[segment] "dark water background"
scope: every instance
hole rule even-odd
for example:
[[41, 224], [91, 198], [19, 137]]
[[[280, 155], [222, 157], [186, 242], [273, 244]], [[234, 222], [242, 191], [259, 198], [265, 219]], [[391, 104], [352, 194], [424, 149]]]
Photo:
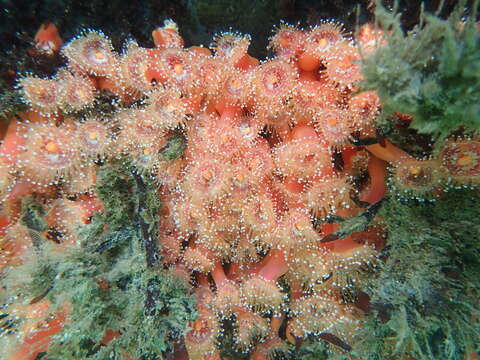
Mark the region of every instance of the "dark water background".
[[[253, 39], [250, 52], [255, 57], [264, 58], [270, 54], [265, 49], [273, 28], [282, 19], [288, 22], [304, 26], [316, 24], [325, 19], [335, 19], [344, 23], [347, 30], [354, 30], [356, 22], [363, 23], [373, 19], [374, 0], [351, 1], [347, 0], [183, 0], [176, 1], [162, 0], [34, 0], [0, 0], [0, 78], [9, 83], [14, 72], [32, 71], [38, 75], [50, 75], [56, 64], [46, 64], [27, 55], [27, 49], [31, 47], [34, 35], [42, 23], [50, 21], [56, 24], [64, 40], [68, 40], [85, 28], [101, 30], [112, 39], [115, 47], [120, 50], [126, 38], [135, 38], [141, 46], [153, 46], [151, 31], [156, 27], [162, 25], [165, 19], [173, 19], [178, 25], [187, 46], [203, 44], [208, 45], [216, 32], [231, 29], [251, 34]], [[400, 5], [403, 15], [403, 21], [406, 28], [412, 27], [417, 21], [421, 2], [416, 0], [403, 0]], [[448, 14], [458, 1], [446, 0], [443, 13]], [[425, 1], [426, 10], [435, 10], [438, 6], [439, 0]]]

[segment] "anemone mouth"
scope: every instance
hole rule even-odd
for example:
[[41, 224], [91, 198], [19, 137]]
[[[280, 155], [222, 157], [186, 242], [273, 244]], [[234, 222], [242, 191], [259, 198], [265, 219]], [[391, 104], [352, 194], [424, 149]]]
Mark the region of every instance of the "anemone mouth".
[[155, 117], [162, 126], [168, 129], [172, 129], [183, 123], [187, 114], [187, 110], [183, 102], [182, 93], [174, 89], [159, 89], [149, 93], [147, 102], [149, 102], [145, 111], [150, 112], [151, 109], [151, 115]]
[[244, 84], [248, 82], [247, 76], [239, 71], [235, 71], [226, 79], [223, 88], [224, 92], [228, 97], [227, 101], [228, 101], [234, 104], [238, 103], [242, 105], [245, 104], [250, 97], [250, 91], [249, 87]]
[[296, 72], [292, 65], [282, 60], [276, 60], [271, 62], [263, 64], [260, 66], [254, 79], [254, 84], [256, 84], [256, 91], [258, 96], [269, 97], [284, 98], [290, 95], [291, 90], [293, 89], [296, 77]]
[[152, 113], [143, 109], [129, 109], [121, 112], [117, 115], [117, 119], [120, 126], [119, 138], [117, 142], [121, 152], [132, 151], [145, 154], [143, 151], [147, 149], [152, 154], [158, 151], [161, 147], [165, 145], [166, 141], [165, 135], [166, 131]]
[[82, 109], [93, 105], [95, 101], [95, 89], [90, 80], [83, 76], [77, 76], [70, 74], [63, 74], [61, 77], [61, 84], [59, 88], [60, 92], [60, 98], [61, 108], [65, 111], [73, 111]]
[[318, 112], [315, 117], [315, 122], [314, 124], [316, 129], [323, 137], [324, 141], [325, 141], [335, 148], [339, 148], [345, 144], [351, 139], [352, 127], [352, 122], [348, 114], [345, 110], [337, 108], [333, 108], [331, 109], [325, 109]]
[[222, 167], [214, 161], [206, 160], [187, 169], [187, 173], [181, 186], [182, 190], [187, 194], [200, 202], [207, 201], [213, 201], [223, 196], [228, 191], [231, 177], [227, 170]]
[[281, 69], [275, 68], [273, 68], [268, 70], [265, 74], [263, 78], [263, 84], [265, 88], [271, 92], [278, 91], [278, 89], [282, 87], [284, 81], [284, 77], [282, 72]]
[[84, 55], [87, 60], [93, 64], [102, 66], [108, 63], [109, 61], [110, 50], [108, 46], [104, 42], [99, 39], [93, 39], [85, 43], [84, 51]]
[[370, 123], [374, 120], [378, 113], [380, 108], [380, 101], [375, 91], [365, 91], [356, 95], [351, 98], [348, 104], [349, 109], [353, 114], [355, 122], [357, 126], [365, 125]]
[[275, 240], [275, 247], [277, 248], [286, 249], [289, 253], [299, 247], [305, 247], [314, 244], [320, 237], [313, 227], [311, 216], [305, 208], [298, 209], [290, 209], [281, 221], [274, 236]]
[[98, 155], [103, 156], [109, 147], [112, 143], [110, 136], [110, 132], [108, 126], [94, 119], [90, 119], [83, 123], [78, 126], [77, 133], [79, 137], [81, 152], [85, 155], [90, 157], [94, 157]]
[[192, 58], [190, 54], [183, 49], [171, 48], [167, 48], [160, 51], [155, 65], [164, 83], [169, 86], [178, 87], [184, 91], [188, 91], [196, 84], [195, 80], [198, 75], [196, 69], [190, 65], [192, 62]]
[[416, 187], [423, 187], [431, 183], [433, 176], [433, 171], [435, 170], [430, 167], [415, 167], [415, 166], [405, 170], [405, 178], [409, 184], [413, 184]]
[[[281, 53], [286, 50], [291, 49], [300, 44], [300, 40], [305, 35], [295, 26], [282, 23], [281, 24], [276, 31], [276, 33], [269, 39], [269, 47], [276, 51], [277, 53]], [[293, 53], [290, 55], [294, 55]]]
[[280, 49], [282, 49], [287, 48], [293, 44], [296, 38], [295, 33], [295, 31], [290, 29], [283, 29], [278, 32], [276, 40], [276, 47]]
[[243, 220], [245, 221], [246, 225], [250, 227], [254, 234], [257, 234], [265, 232], [271, 232], [275, 227], [277, 223], [277, 220], [274, 203], [267, 195], [259, 195], [253, 198], [252, 198], [243, 214]]

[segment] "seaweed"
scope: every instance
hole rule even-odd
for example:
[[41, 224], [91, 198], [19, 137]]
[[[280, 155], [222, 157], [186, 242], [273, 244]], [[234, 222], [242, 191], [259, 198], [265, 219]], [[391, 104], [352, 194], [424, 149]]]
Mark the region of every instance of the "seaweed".
[[[63, 309], [68, 303], [68, 319], [60, 333], [56, 335], [43, 359], [116, 359], [127, 353], [137, 359], [161, 359], [171, 352], [175, 343], [180, 341], [188, 322], [196, 318], [194, 299], [189, 292], [189, 285], [176, 277], [170, 269], [164, 267], [159, 254], [156, 230], [159, 222], [158, 213], [161, 205], [153, 182], [131, 171], [132, 167], [120, 161], [100, 167], [97, 176], [96, 193], [104, 205], [104, 211], [94, 216], [90, 224], [82, 226], [78, 229], [79, 246], [60, 253], [54, 250], [53, 245], [45, 242], [31, 264], [30, 280], [23, 286], [26, 298], [44, 296], [51, 302], [53, 309]], [[115, 334], [114, 338], [109, 342], [102, 340], [108, 334]], [[32, 205], [26, 209], [37, 209]]]
[[[478, 349], [478, 342], [480, 338], [479, 307], [480, 283], [478, 279], [480, 247], [480, 227], [476, 220], [480, 214], [480, 209], [477, 205], [480, 197], [476, 190], [459, 190], [446, 193], [441, 201], [430, 203], [422, 203], [414, 201], [402, 202], [390, 198], [379, 213], [386, 220], [389, 237], [384, 257], [376, 276], [364, 282], [364, 289], [370, 296], [372, 312], [353, 351], [364, 359], [376, 359], [413, 357], [419, 360], [444, 359], [460, 359]], [[387, 341], [377, 341], [380, 337]]]
[[376, 18], [379, 25], [386, 33], [387, 44], [362, 60], [364, 80], [362, 84], [363, 89], [377, 91], [382, 103], [382, 114], [378, 123], [380, 127], [387, 127], [393, 116], [398, 113], [413, 116], [410, 127], [422, 134], [428, 134], [439, 144], [454, 132], [460, 131], [468, 135], [477, 132], [480, 126], [480, 70], [480, 38], [475, 21], [477, 14], [478, 1], [474, 2], [471, 13], [464, 18], [465, 1], [461, 1], [451, 15], [446, 19], [442, 19], [433, 14], [421, 13], [419, 24], [410, 31], [404, 32], [400, 22], [400, 15], [394, 11], [387, 11], [381, 4], [377, 4]]

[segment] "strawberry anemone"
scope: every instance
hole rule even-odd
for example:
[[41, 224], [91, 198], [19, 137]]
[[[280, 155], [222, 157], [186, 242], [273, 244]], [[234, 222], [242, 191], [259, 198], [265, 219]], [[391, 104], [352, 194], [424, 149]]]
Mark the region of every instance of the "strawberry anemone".
[[114, 74], [117, 71], [119, 63], [117, 56], [114, 52], [111, 42], [103, 33], [91, 30], [74, 39], [64, 46], [62, 50], [63, 55], [68, 59], [69, 65], [74, 71], [79, 71], [88, 74], [99, 76], [106, 76]]
[[95, 101], [95, 86], [91, 79], [82, 75], [73, 74], [67, 71], [62, 71], [57, 76], [59, 84], [59, 95], [60, 107], [66, 112], [72, 112], [81, 110], [93, 106]]
[[304, 52], [299, 57], [298, 64], [301, 69], [307, 71], [313, 71], [318, 69], [334, 45], [339, 42], [344, 40], [342, 26], [339, 24], [331, 22], [326, 22], [312, 28], [306, 35]]
[[270, 250], [270, 251], [262, 261], [261, 268], [247, 280], [242, 283], [241, 292], [242, 302], [252, 309], [258, 311], [275, 312], [280, 311], [285, 297], [281, 291], [277, 284], [277, 280], [288, 271], [288, 265], [285, 253], [282, 250]]
[[121, 77], [126, 88], [130, 90], [131, 93], [150, 91], [159, 81], [159, 75], [154, 71], [154, 67], [152, 63], [152, 59], [147, 49], [139, 47], [135, 42], [131, 41], [127, 43], [126, 48], [121, 60]]
[[94, 118], [91, 118], [81, 123], [77, 127], [76, 134], [78, 138], [80, 151], [83, 157], [94, 160], [98, 158], [104, 159], [109, 153], [113, 144], [112, 132], [110, 124], [106, 121], [102, 121]]
[[214, 355], [217, 353], [216, 346], [217, 341], [216, 339], [220, 332], [217, 319], [213, 313], [214, 312], [203, 306], [198, 309], [199, 317], [194, 321], [189, 324], [189, 329], [185, 335], [185, 345], [187, 349], [190, 360], [215, 359]]
[[269, 43], [269, 47], [273, 49], [278, 57], [283, 58], [287, 60], [293, 60], [302, 48], [305, 41], [305, 33], [295, 26], [287, 24], [282, 22], [276, 30], [274, 35], [270, 39]]
[[75, 137], [75, 132], [73, 127], [67, 124], [58, 126], [42, 123], [30, 124], [26, 136], [29, 140], [24, 146], [24, 150], [18, 157], [18, 165], [25, 179], [33, 183], [43, 185], [48, 185], [57, 182], [61, 179], [70, 180], [74, 174], [79, 172], [78, 170], [80, 150], [77, 143], [72, 141]]
[[403, 198], [415, 198], [421, 200], [428, 199], [432, 199], [439, 195], [437, 191], [441, 184], [442, 176], [439, 162], [435, 160], [419, 160], [407, 158], [392, 165], [391, 175], [389, 178], [389, 184], [394, 190], [396, 195]]
[[57, 113], [60, 105], [62, 103], [60, 93], [59, 84], [56, 79], [46, 79], [32, 76], [28, 76], [20, 79], [19, 83], [24, 101], [34, 110], [46, 115]]
[[164, 21], [164, 26], [156, 29], [152, 31], [152, 37], [156, 48], [183, 48], [184, 44], [184, 39], [180, 36], [177, 24], [173, 21], [169, 19]]
[[331, 154], [326, 144], [316, 133], [313, 127], [307, 125], [305, 126], [298, 126], [292, 130], [292, 138], [274, 148], [274, 159], [277, 170], [281, 175], [288, 176], [293, 176], [302, 179], [310, 179], [323, 173], [330, 171], [332, 159]]
[[[252, 79], [253, 93], [255, 97], [255, 107], [258, 116], [265, 116], [267, 120], [270, 117], [279, 117], [281, 113], [286, 112], [286, 102], [292, 95], [295, 89], [296, 83], [298, 76], [295, 66], [283, 60], [277, 59], [262, 64], [252, 72]], [[274, 128], [276, 124], [274, 120], [270, 123]]]
[[445, 172], [446, 176], [450, 178], [453, 183], [457, 185], [478, 185], [480, 178], [480, 141], [477, 140], [462, 139], [454, 141], [452, 140], [446, 142], [440, 153], [439, 157], [442, 164], [443, 171]]
[[214, 38], [210, 48], [212, 48], [216, 57], [220, 58], [224, 61], [227, 61], [229, 64], [234, 65], [243, 57], [247, 55], [247, 51], [251, 41], [251, 37], [248, 35], [238, 33], [230, 32], [222, 32], [224, 33], [217, 34]]

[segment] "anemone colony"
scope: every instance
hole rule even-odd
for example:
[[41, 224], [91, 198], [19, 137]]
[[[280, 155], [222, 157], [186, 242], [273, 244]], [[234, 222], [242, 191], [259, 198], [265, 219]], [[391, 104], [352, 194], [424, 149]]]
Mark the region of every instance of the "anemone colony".
[[[340, 239], [330, 236], [340, 229], [335, 217], [353, 217], [383, 198], [388, 185], [402, 198], [433, 199], [446, 187], [477, 184], [480, 176], [480, 141], [453, 137], [434, 158], [416, 159], [387, 140], [363, 142], [378, 138], [373, 124], [381, 106], [375, 91], [358, 91], [362, 75], [359, 60], [384, 45], [384, 33], [370, 25], [363, 26], [355, 38], [347, 35], [339, 24], [329, 22], [304, 30], [283, 23], [269, 41], [276, 56], [263, 62], [248, 55], [249, 36], [230, 32], [216, 36], [210, 50], [203, 47], [185, 47], [175, 25], [170, 22], [153, 32], [154, 48], [144, 48], [129, 40], [122, 55], [115, 52], [108, 37], [90, 29], [63, 45], [57, 34], [46, 40], [37, 36], [37, 46], [45, 52], [61, 52], [68, 62], [52, 79], [27, 75], [18, 84], [29, 110], [12, 119], [1, 147], [2, 232], [0, 265], [3, 272], [20, 265], [30, 245], [27, 229], [18, 221], [22, 198], [33, 193], [45, 205], [48, 227], [55, 229], [61, 252], [77, 245], [76, 228], [89, 222], [91, 215], [103, 209], [95, 193], [96, 169], [105, 163], [130, 159], [140, 175], [156, 179], [162, 206], [158, 240], [164, 264], [175, 268], [191, 282], [199, 316], [187, 329], [184, 340], [190, 359], [220, 359], [217, 338], [222, 331], [222, 319], [233, 319], [235, 344], [254, 359], [272, 358], [286, 349], [286, 342], [317, 335], [329, 340], [331, 351], [340, 351], [354, 342], [364, 315], [350, 291], [374, 267], [386, 237], [381, 218], [375, 218], [365, 231], [358, 231]], [[59, 331], [69, 312], [65, 310], [43, 323], [43, 331], [24, 329], [31, 350], [15, 357], [32, 359], [47, 348], [50, 336]], [[171, 161], [158, 156], [172, 137], [179, 134], [187, 141], [183, 155]], [[94, 112], [100, 92], [115, 96], [114, 112], [101, 114]], [[34, 319], [49, 309], [43, 302], [22, 311]], [[283, 323], [285, 336], [278, 335]]]

